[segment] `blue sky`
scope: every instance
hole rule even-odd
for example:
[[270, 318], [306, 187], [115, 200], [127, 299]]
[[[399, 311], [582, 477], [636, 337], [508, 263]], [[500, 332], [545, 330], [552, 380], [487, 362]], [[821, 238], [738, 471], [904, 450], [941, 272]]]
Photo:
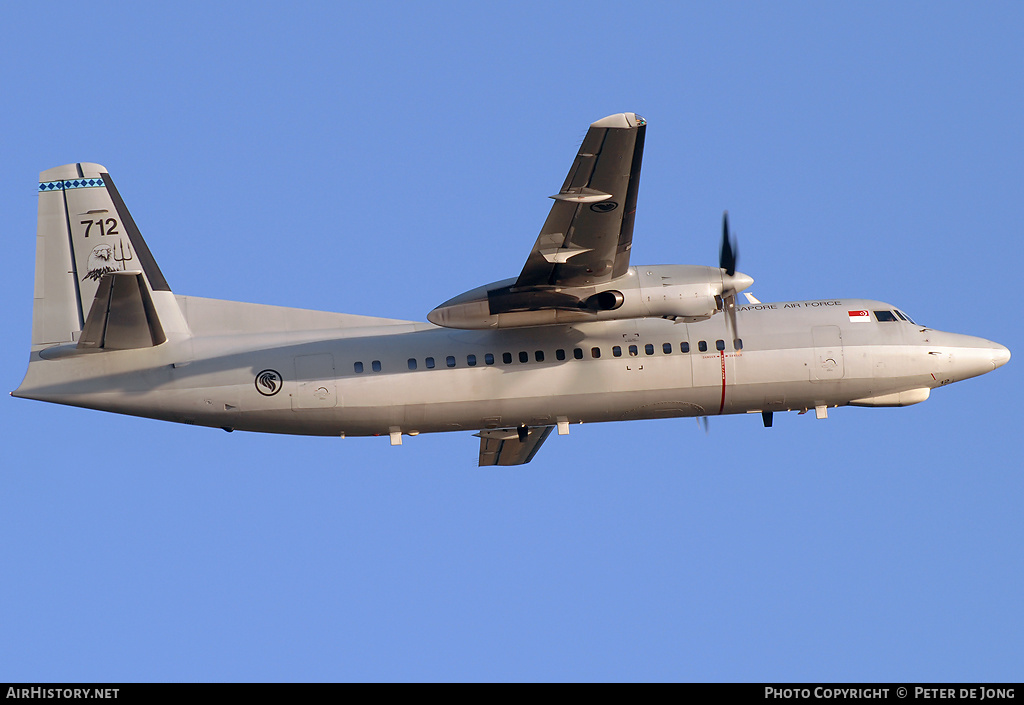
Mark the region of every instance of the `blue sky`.
[[[635, 263], [716, 263], [721, 212], [728, 208], [754, 294], [764, 301], [860, 296], [891, 301], [928, 326], [995, 339], [1020, 356], [1024, 337], [1016, 280], [1022, 261], [1024, 60], [1021, 3], [587, 3], [479, 4], [22, 4], [7, 8], [0, 62], [6, 227], [4, 385], [14, 390], [25, 369], [30, 338], [37, 172], [59, 164], [93, 160], [108, 167], [175, 293], [422, 320], [433, 306], [469, 288], [518, 273], [589, 123], [614, 112], [637, 111], [649, 121], [632, 259]], [[766, 430], [755, 415], [714, 418], [707, 436], [692, 419], [572, 427], [569, 437], [552, 436], [530, 466], [477, 470], [477, 440], [468, 433], [420, 436], [392, 449], [386, 439], [332, 439], [234, 434], [4, 398], [0, 492], [0, 681], [267, 680], [1020, 680], [1024, 651], [1020, 360], [992, 374], [939, 390], [924, 404], [902, 409], [838, 409], [825, 421], [784, 413]]]

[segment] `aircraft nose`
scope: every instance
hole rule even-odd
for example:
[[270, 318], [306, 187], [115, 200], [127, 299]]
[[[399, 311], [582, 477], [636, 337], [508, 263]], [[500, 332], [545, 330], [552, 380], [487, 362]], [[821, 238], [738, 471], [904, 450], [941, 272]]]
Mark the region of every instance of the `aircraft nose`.
[[1011, 356], [1010, 351], [1004, 346], [997, 344], [993, 344], [992, 351], [992, 361], [994, 368], [999, 368], [1007, 363]]
[[931, 332], [933, 344], [938, 343], [948, 355], [949, 366], [947, 375], [951, 379], [957, 381], [977, 376], [991, 372], [1005, 364], [1010, 359], [1010, 352], [1006, 347], [986, 339], [958, 334]]

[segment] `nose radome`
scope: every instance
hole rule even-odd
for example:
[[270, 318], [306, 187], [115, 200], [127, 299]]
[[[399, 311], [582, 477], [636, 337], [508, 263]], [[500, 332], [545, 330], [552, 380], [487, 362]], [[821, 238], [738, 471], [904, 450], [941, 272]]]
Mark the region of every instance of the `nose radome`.
[[995, 343], [992, 349], [992, 361], [995, 368], [1001, 367], [1007, 363], [1011, 356], [1010, 350], [1004, 346]]

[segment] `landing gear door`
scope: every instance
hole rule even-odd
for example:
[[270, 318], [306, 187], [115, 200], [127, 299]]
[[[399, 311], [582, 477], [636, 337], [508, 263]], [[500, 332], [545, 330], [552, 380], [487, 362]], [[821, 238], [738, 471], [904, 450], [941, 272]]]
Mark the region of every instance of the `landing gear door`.
[[813, 360], [811, 365], [810, 380], [839, 380], [845, 376], [845, 367], [841, 331], [838, 326], [817, 326], [812, 329], [813, 343]]
[[295, 393], [292, 399], [292, 409], [332, 408], [338, 405], [333, 357], [330, 353], [301, 356], [295, 358]]

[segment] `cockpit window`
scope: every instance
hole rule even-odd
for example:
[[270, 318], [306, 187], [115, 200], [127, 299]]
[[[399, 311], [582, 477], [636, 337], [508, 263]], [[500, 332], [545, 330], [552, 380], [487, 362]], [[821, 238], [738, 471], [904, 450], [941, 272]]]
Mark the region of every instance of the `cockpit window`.
[[903, 312], [897, 309], [895, 312], [896, 314], [908, 322], [913, 323], [911, 324], [917, 325], [916, 322]]
[[907, 320], [905, 316], [898, 310], [894, 310], [894, 312], [899, 319], [903, 320]]
[[892, 311], [885, 310], [881, 311], [873, 311], [877, 321], [882, 322], [896, 322], [897, 320], [896, 316], [894, 315]]

